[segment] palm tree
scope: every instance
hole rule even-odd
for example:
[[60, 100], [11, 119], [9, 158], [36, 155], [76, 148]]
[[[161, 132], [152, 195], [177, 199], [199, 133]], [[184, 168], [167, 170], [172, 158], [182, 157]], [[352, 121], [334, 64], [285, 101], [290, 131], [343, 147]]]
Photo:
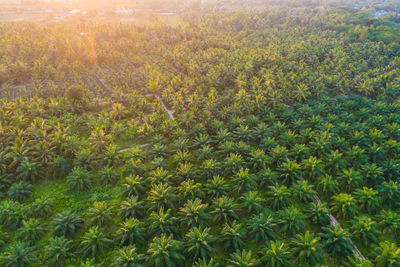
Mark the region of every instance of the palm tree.
[[293, 187], [293, 192], [294, 196], [298, 198], [299, 200], [304, 202], [311, 201], [312, 201], [316, 193], [314, 189], [313, 190], [314, 186], [309, 184], [307, 180], [302, 180], [304, 181], [297, 181], [297, 182]]
[[150, 231], [154, 234], [160, 235], [161, 234], [166, 234], [171, 235], [169, 234], [177, 233], [176, 222], [177, 218], [171, 216], [171, 209], [164, 211], [164, 207], [160, 207], [159, 211], [157, 212], [152, 212], [149, 217], [149, 223]]
[[140, 267], [144, 266], [142, 263], [144, 259], [144, 255], [138, 253], [137, 248], [134, 246], [129, 245], [129, 246], [121, 248], [118, 253], [112, 265], [112, 266], [119, 267]]
[[351, 235], [345, 230], [342, 230], [338, 225], [334, 226], [331, 225], [327, 227], [322, 227], [324, 233], [319, 234], [323, 239], [323, 245], [326, 250], [331, 253], [333, 257], [346, 257], [352, 253], [352, 246], [350, 242]]
[[319, 190], [320, 190], [324, 193], [328, 194], [328, 196], [339, 192], [339, 188], [338, 183], [336, 178], [335, 180], [332, 176], [328, 175], [323, 177], [321, 177], [319, 182], [318, 185]]
[[260, 192], [258, 191], [251, 191], [244, 193], [244, 194], [240, 199], [242, 203], [242, 207], [248, 209], [246, 210], [250, 213], [255, 212], [259, 212], [263, 207], [263, 205], [265, 202], [264, 198], [262, 198]]
[[199, 260], [195, 262], [194, 266], [197, 267], [219, 267], [219, 265], [212, 257], [208, 262], [207, 260], [203, 258], [204, 259], [197, 259]]
[[293, 206], [292, 206], [280, 211], [279, 212], [280, 222], [278, 222], [282, 225], [282, 229], [284, 232], [288, 232], [292, 234], [303, 230], [305, 226], [305, 217], [303, 213], [300, 210]]
[[130, 218], [123, 222], [121, 226], [117, 232], [117, 239], [120, 240], [120, 245], [132, 245], [139, 242], [143, 242], [144, 240], [144, 235], [145, 227], [144, 223], [139, 220], [135, 218]]
[[120, 211], [125, 219], [128, 218], [137, 217], [141, 217], [143, 216], [143, 212], [144, 206], [143, 207], [144, 202], [143, 201], [139, 201], [137, 196], [133, 197], [131, 197], [122, 202], [120, 207]]
[[193, 260], [197, 260], [198, 258], [209, 259], [210, 255], [215, 251], [212, 245], [216, 239], [210, 232], [211, 229], [209, 228], [194, 227], [184, 236], [186, 237], [185, 246], [185, 250], [189, 257], [193, 259]]
[[380, 185], [378, 187], [378, 191], [380, 195], [382, 198], [383, 203], [387, 203], [391, 207], [396, 207], [400, 206], [400, 186], [397, 181], [387, 181], [389, 182], [384, 182]]
[[154, 185], [153, 185], [148, 194], [147, 200], [148, 202], [149, 210], [156, 210], [162, 207], [168, 208], [172, 208], [173, 209], [175, 205], [176, 197], [174, 187], [168, 186], [170, 185], [160, 184], [156, 184]]
[[67, 239], [63, 237], [53, 237], [49, 240], [49, 244], [46, 247], [46, 252], [45, 257], [46, 261], [56, 266], [64, 266], [65, 264], [65, 260], [68, 258], [73, 256], [72, 249], [71, 244], [72, 246], [72, 241]]
[[145, 180], [141, 177], [136, 175], [132, 175], [125, 178], [125, 181], [122, 186], [123, 186], [123, 191], [124, 195], [128, 197], [139, 196], [145, 191]]
[[254, 175], [253, 175], [249, 173], [249, 169], [246, 168], [246, 169], [241, 168], [240, 170], [234, 173], [233, 179], [234, 185], [235, 183], [234, 189], [239, 192], [242, 191], [248, 191], [252, 189], [256, 183]]
[[99, 175], [99, 179], [102, 184], [112, 184], [117, 181], [120, 177], [120, 176], [117, 171], [116, 171], [111, 167], [106, 167], [100, 171]]
[[267, 241], [270, 239], [274, 239], [276, 236], [274, 229], [276, 225], [275, 221], [271, 215], [267, 215], [263, 213], [258, 214], [260, 215], [253, 215], [250, 219], [248, 224], [247, 225], [248, 235], [253, 238], [255, 238], [256, 242], [263, 241]]
[[292, 256], [287, 246], [283, 243], [279, 241], [271, 241], [269, 244], [260, 251], [260, 255], [261, 257], [260, 262], [261, 262], [267, 266], [276, 267], [280, 267], [289, 266], [290, 264], [290, 260]]
[[333, 202], [332, 205], [332, 210], [339, 216], [345, 219], [350, 218], [351, 218], [356, 214], [357, 210], [356, 202], [354, 198], [351, 194], [341, 193], [332, 197]]
[[368, 183], [368, 184], [375, 185], [379, 184], [384, 181], [384, 172], [383, 168], [378, 166], [374, 163], [370, 163], [372, 164], [366, 164], [361, 167], [362, 170], [361, 171], [362, 174], [365, 178]]
[[223, 220], [225, 222], [229, 222], [233, 220], [234, 219], [238, 219], [237, 215], [235, 214], [236, 208], [236, 204], [235, 204], [233, 199], [229, 197], [225, 196], [221, 196], [223, 197], [218, 198], [213, 201], [213, 210], [210, 212], [215, 215], [214, 219], [217, 221]]
[[399, 266], [400, 264], [400, 248], [398, 248], [396, 244], [388, 241], [383, 241], [385, 242], [380, 242], [378, 246], [375, 248], [374, 253], [376, 266], [380, 267], [393, 266]]
[[40, 170], [39, 164], [35, 162], [31, 162], [29, 159], [25, 158], [17, 168], [17, 179], [25, 181], [28, 181], [35, 182], [37, 178], [39, 178], [42, 174]]
[[75, 167], [72, 171], [68, 176], [67, 178], [67, 182], [71, 191], [77, 191], [79, 192], [84, 191], [92, 187], [92, 179], [90, 173], [86, 170], [80, 167]]
[[308, 208], [307, 212], [309, 215], [309, 216], [313, 222], [318, 224], [327, 225], [330, 221], [329, 214], [329, 210], [326, 204], [319, 201], [316, 203], [314, 202], [310, 203], [309, 210]]
[[349, 170], [343, 170], [343, 172], [341, 176], [339, 178], [341, 182], [341, 186], [348, 192], [350, 192], [357, 188], [362, 184], [363, 180], [361, 175], [360, 172], [354, 170], [350, 168]]
[[207, 220], [211, 217], [207, 214], [206, 210], [208, 206], [208, 204], [203, 204], [201, 200], [197, 198], [193, 200], [188, 200], [184, 205], [184, 207], [180, 209], [179, 216], [180, 214], [180, 220], [182, 220], [188, 227], [201, 226], [206, 226], [207, 224]]
[[39, 217], [44, 217], [48, 216], [52, 213], [52, 209], [54, 204], [53, 200], [50, 199], [46, 197], [36, 198], [32, 206], [33, 211], [36, 216]]
[[253, 258], [251, 251], [242, 250], [242, 251], [237, 250], [232, 254], [231, 255], [229, 261], [229, 267], [250, 267], [257, 266], [258, 262], [257, 260]]
[[179, 266], [183, 264], [184, 258], [180, 252], [181, 247], [181, 243], [173, 239], [172, 236], [167, 236], [163, 234], [159, 237], [155, 237], [149, 245], [147, 252], [149, 263], [152, 266], [158, 267], [171, 266]]
[[223, 177], [216, 175], [218, 176], [213, 176], [212, 180], [207, 182], [206, 185], [205, 184], [207, 194], [212, 198], [219, 197], [226, 195], [229, 190], [229, 188]]
[[112, 214], [111, 209], [105, 201], [101, 201], [99, 202], [97, 201], [93, 203], [93, 207], [89, 208], [88, 212], [87, 213], [89, 220], [89, 224], [95, 224], [100, 226], [104, 226], [112, 221]]
[[368, 213], [372, 213], [376, 212], [379, 208], [381, 204], [381, 199], [378, 192], [371, 188], [364, 187], [361, 189], [357, 189], [355, 193], [359, 207], [368, 212]]
[[1, 202], [0, 203], [0, 224], [10, 227], [13, 229], [17, 229], [20, 225], [22, 220], [26, 217], [26, 214], [22, 208], [22, 205], [18, 202], [11, 200], [5, 200]]
[[400, 214], [389, 209], [390, 210], [382, 210], [378, 217], [380, 220], [379, 224], [382, 228], [383, 229], [383, 233], [388, 233], [392, 235], [393, 236], [397, 236], [400, 231]]
[[18, 229], [18, 235], [20, 240], [31, 244], [35, 243], [38, 240], [43, 236], [46, 230], [42, 222], [41, 222], [37, 219], [31, 218], [31, 219], [22, 221], [22, 227]]
[[298, 234], [293, 238], [292, 243], [292, 249], [293, 255], [298, 259], [300, 266], [315, 266], [321, 263], [323, 259], [322, 252], [322, 246], [320, 243], [320, 237], [316, 237], [313, 233], [306, 231], [305, 234]]
[[312, 156], [308, 158], [303, 160], [301, 163], [302, 169], [303, 167], [303, 172], [305, 176], [305, 178], [309, 179], [314, 180], [318, 177], [323, 176], [324, 172], [324, 166], [322, 160], [319, 159], [315, 157]]
[[196, 198], [203, 198], [204, 195], [202, 187], [202, 184], [198, 183], [191, 179], [189, 179], [184, 181], [179, 185], [178, 190], [179, 195], [181, 200], [188, 200]]
[[355, 219], [352, 224], [352, 234], [357, 237], [363, 242], [364, 246], [368, 247], [371, 243], [377, 243], [378, 239], [379, 232], [377, 229], [377, 225], [375, 221], [374, 221], [370, 218], [366, 216], [360, 216]]
[[83, 219], [74, 212], [69, 211], [65, 211], [61, 213], [58, 213], [52, 223], [51, 224], [56, 227], [55, 228], [53, 232], [54, 234], [63, 236], [72, 235], [80, 228], [83, 226]]
[[15, 183], [12, 184], [10, 188], [8, 193], [9, 197], [13, 199], [14, 200], [24, 200], [29, 197], [32, 193], [32, 185], [26, 182], [22, 181], [21, 182]]
[[269, 201], [271, 202], [272, 206], [273, 209], [278, 210], [288, 206], [290, 204], [291, 200], [290, 198], [291, 194], [290, 190], [284, 185], [283, 185], [276, 184], [276, 185], [267, 187], [269, 188], [268, 197], [269, 195]]
[[297, 162], [289, 160], [288, 161], [283, 163], [278, 169], [279, 173], [279, 178], [283, 180], [283, 182], [287, 184], [287, 185], [294, 184], [301, 176], [301, 170], [300, 166]]
[[171, 184], [172, 175], [170, 173], [167, 169], [159, 167], [154, 170], [151, 171], [147, 179], [153, 184], [158, 183]]
[[104, 249], [105, 249], [112, 245], [113, 241], [112, 240], [105, 237], [104, 233], [100, 230], [98, 226], [97, 226], [90, 228], [84, 235], [81, 243], [82, 249], [83, 257], [85, 257], [89, 255], [93, 258], [97, 258], [96, 257], [100, 252], [100, 254], [104, 254]]
[[36, 261], [37, 260], [36, 253], [33, 247], [32, 247], [27, 243], [22, 242], [18, 242], [13, 245], [12, 244], [6, 252], [5, 252], [3, 257], [1, 257], [1, 261], [4, 265], [5, 266], [14, 266], [23, 267], [33, 265]]
[[225, 223], [225, 224], [222, 229], [220, 235], [226, 249], [228, 249], [232, 248], [235, 250], [237, 250], [244, 246], [244, 240], [243, 240], [246, 234], [245, 232], [245, 228], [241, 227], [243, 226], [235, 220], [231, 224]]

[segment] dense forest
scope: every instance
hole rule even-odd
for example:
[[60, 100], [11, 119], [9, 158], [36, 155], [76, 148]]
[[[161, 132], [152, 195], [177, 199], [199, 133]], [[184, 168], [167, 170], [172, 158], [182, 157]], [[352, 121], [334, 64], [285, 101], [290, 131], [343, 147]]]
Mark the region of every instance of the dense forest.
[[221, 266], [400, 266], [400, 29], [395, 17], [377, 19], [364, 10], [332, 4], [322, 8], [306, 4], [314, 1], [296, 1], [305, 4], [300, 8], [278, 7], [254, 10], [214, 7], [200, 8], [180, 14], [181, 23], [169, 26], [159, 19], [148, 25], [116, 22], [73, 22], [49, 23], [9, 22], [0, 25], [0, 266]]

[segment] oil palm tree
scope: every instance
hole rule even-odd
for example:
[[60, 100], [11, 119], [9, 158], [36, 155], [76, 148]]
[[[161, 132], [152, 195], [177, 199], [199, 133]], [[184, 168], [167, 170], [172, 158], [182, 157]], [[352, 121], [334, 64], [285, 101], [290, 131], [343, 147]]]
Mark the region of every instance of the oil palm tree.
[[144, 266], [143, 263], [144, 259], [144, 255], [138, 253], [137, 248], [134, 246], [129, 245], [120, 249], [118, 252], [118, 254], [112, 264], [112, 266], [119, 267], [134, 267], [132, 266], [140, 267]]
[[362, 183], [362, 177], [360, 173], [361, 172], [355, 171], [356, 170], [350, 168], [349, 170], [343, 170], [342, 174], [339, 178], [341, 183], [341, 187], [343, 188], [348, 192], [350, 192], [359, 187]]
[[171, 235], [169, 234], [177, 233], [176, 223], [177, 219], [176, 217], [171, 216], [171, 209], [166, 209], [168, 210], [164, 211], [164, 207], [160, 207], [160, 209], [156, 212], [152, 212], [149, 217], [148, 222], [149, 220], [149, 229], [151, 233], [158, 235], [162, 234], [166, 234]]
[[302, 173], [301, 170], [300, 166], [297, 162], [289, 160], [286, 162], [282, 163], [282, 165], [278, 168], [279, 174], [279, 178], [282, 179], [285, 184], [288, 185], [294, 184], [298, 179], [300, 179]]
[[51, 224], [55, 227], [53, 233], [57, 235], [63, 236], [72, 235], [80, 228], [83, 226], [83, 221], [81, 217], [79, 216], [74, 212], [68, 210], [57, 214], [55, 218]]
[[268, 187], [269, 189], [268, 193], [269, 201], [271, 204], [273, 209], [278, 210], [288, 206], [290, 204], [291, 200], [290, 198], [291, 194], [290, 190], [284, 185], [281, 185], [278, 184]]
[[176, 200], [175, 189], [175, 188], [168, 185], [162, 184], [154, 184], [151, 188], [148, 194], [147, 200], [149, 205], [149, 210], [156, 210], [162, 207], [169, 208], [174, 208]]
[[309, 184], [307, 180], [303, 180], [301, 181], [296, 181], [298, 182], [294, 185], [293, 186], [293, 190], [292, 190], [295, 197], [297, 197], [300, 201], [307, 202], [312, 201], [316, 193], [314, 189], [314, 186]]
[[374, 221], [370, 218], [366, 216], [360, 216], [353, 220], [352, 227], [351, 226], [353, 236], [358, 237], [363, 242], [364, 246], [368, 247], [369, 246], [378, 242], [378, 237], [380, 233], [377, 229], [377, 225], [375, 221]]
[[181, 266], [184, 262], [184, 258], [180, 252], [181, 248], [181, 243], [173, 239], [172, 236], [167, 236], [163, 234], [161, 236], [155, 237], [149, 245], [147, 252], [148, 261], [151, 266], [159, 267], [174, 266]]
[[0, 259], [4, 266], [19, 266], [23, 267], [33, 265], [37, 260], [36, 252], [35, 251], [33, 247], [32, 247], [27, 243], [22, 242], [18, 242], [13, 245], [12, 244]]
[[267, 243], [266, 247], [262, 248], [259, 254], [261, 255], [260, 262], [261, 262], [267, 266], [276, 267], [280, 267], [289, 266], [290, 264], [290, 260], [292, 257], [292, 255], [289, 249], [286, 245], [286, 244], [279, 241], [271, 241], [269, 244]]
[[111, 222], [112, 220], [112, 214], [111, 207], [104, 201], [97, 201], [95, 202], [94, 202], [92, 207], [88, 209], [87, 215], [89, 219], [89, 224], [103, 226]]
[[239, 192], [244, 191], [248, 191], [252, 189], [256, 183], [255, 177], [254, 175], [249, 173], [250, 170], [246, 168], [246, 169], [241, 168], [239, 171], [235, 172], [233, 178], [232, 178], [235, 185], [234, 184], [234, 189]]
[[380, 185], [378, 187], [378, 191], [380, 195], [382, 198], [383, 203], [387, 203], [391, 207], [399, 207], [400, 205], [400, 186], [397, 181], [387, 181], [389, 182], [384, 182]]
[[54, 204], [54, 202], [53, 200], [46, 197], [36, 198], [32, 205], [32, 207], [34, 214], [38, 217], [43, 217], [48, 216], [52, 213]]
[[279, 223], [282, 227], [282, 230], [289, 233], [294, 234], [294, 233], [299, 232], [303, 230], [305, 226], [305, 217], [303, 213], [300, 210], [293, 206], [286, 208], [283, 210], [279, 211], [279, 217], [280, 219]]
[[376, 266], [380, 267], [393, 266], [399, 266], [400, 264], [400, 250], [395, 243], [388, 241], [382, 241], [384, 242], [380, 242], [378, 246], [374, 249], [374, 253]]
[[346, 257], [352, 253], [352, 246], [350, 242], [351, 235], [345, 230], [342, 230], [338, 225], [334, 226], [331, 225], [326, 227], [322, 227], [324, 232], [320, 234], [323, 240], [323, 245], [326, 250], [334, 257]]
[[222, 196], [222, 197], [215, 199], [213, 203], [212, 208], [211, 214], [215, 215], [214, 216], [214, 220], [219, 221], [230, 222], [235, 219], [238, 219], [238, 217], [235, 212], [236, 212], [236, 204], [235, 204], [233, 199], [229, 197], [225, 196]]
[[211, 254], [213, 254], [215, 251], [212, 245], [217, 239], [210, 233], [210, 228], [193, 227], [189, 231], [185, 236], [185, 250], [187, 254], [191, 259], [196, 260], [199, 258], [209, 259]]
[[380, 220], [379, 225], [381, 228], [383, 233], [388, 233], [392, 235], [393, 236], [397, 236], [400, 232], [400, 215], [396, 212], [393, 211], [389, 209], [385, 210], [382, 210], [378, 216]]
[[188, 200], [184, 205], [184, 207], [180, 209], [179, 216], [180, 220], [188, 226], [188, 227], [201, 226], [203, 227], [207, 225], [207, 222], [210, 217], [207, 213], [206, 210], [208, 206], [208, 204], [203, 204], [201, 200], [197, 198], [193, 200]]
[[211, 197], [213, 198], [216, 197], [220, 197], [226, 195], [230, 189], [226, 182], [224, 178], [220, 176], [214, 176], [211, 181], [208, 181], [205, 186], [206, 193]]
[[122, 186], [123, 186], [123, 191], [124, 195], [128, 197], [141, 196], [141, 195], [145, 190], [145, 180], [141, 177], [136, 175], [133, 175], [126, 177], [124, 182]]
[[63, 237], [53, 237], [49, 240], [49, 244], [46, 246], [46, 250], [45, 257], [46, 261], [56, 266], [64, 266], [65, 264], [65, 260], [73, 256], [72, 249], [72, 241], [67, 239]]
[[112, 240], [107, 238], [97, 225], [94, 227], [90, 228], [84, 235], [81, 242], [82, 250], [82, 257], [91, 256], [92, 258], [96, 258], [96, 256], [100, 254], [104, 254], [105, 249], [106, 249], [111, 246], [113, 242]]
[[356, 198], [360, 208], [369, 213], [372, 214], [378, 210], [381, 205], [381, 199], [378, 192], [371, 188], [364, 187], [361, 189], [357, 189], [355, 193]]
[[232, 247], [235, 251], [242, 248], [244, 244], [244, 240], [246, 233], [246, 229], [239, 223], [235, 220], [231, 224], [225, 223], [220, 233], [221, 239], [226, 249], [230, 250]]
[[332, 197], [332, 210], [340, 217], [345, 218], [343, 219], [352, 218], [357, 212], [357, 207], [356, 202], [354, 198], [351, 194], [341, 193]]
[[208, 262], [207, 260], [203, 258], [204, 259], [199, 259], [195, 262], [194, 266], [197, 267], [219, 267], [219, 265], [212, 257]]
[[237, 250], [235, 252], [230, 255], [229, 264], [228, 266], [231, 267], [251, 267], [256, 266], [258, 265], [258, 261], [252, 255], [251, 251], [241, 250], [243, 251]]
[[275, 239], [276, 235], [275, 232], [275, 228], [277, 225], [274, 218], [270, 215], [266, 215], [265, 213], [261, 213], [258, 215], [253, 215], [250, 219], [247, 225], [247, 229], [249, 237], [255, 238], [256, 242], [265, 241], [267, 241], [271, 239]]
[[87, 190], [92, 187], [92, 178], [90, 173], [86, 170], [80, 167], [75, 167], [69, 175], [68, 174], [67, 181], [70, 190], [78, 191], [79, 192]]
[[25, 181], [29, 181], [34, 182], [42, 175], [41, 170], [38, 163], [30, 161], [28, 158], [25, 158], [20, 164], [17, 168], [17, 179]]
[[17, 200], [22, 201], [29, 197], [32, 193], [32, 188], [33, 186], [29, 183], [22, 181], [20, 181], [20, 182], [12, 184], [8, 192], [9, 197], [14, 200]]
[[321, 178], [320, 179], [318, 185], [318, 189], [322, 191], [323, 193], [328, 195], [329, 196], [333, 194], [335, 194], [339, 192], [339, 187], [337, 179], [336, 179], [329, 175], [328, 175]]
[[125, 220], [121, 225], [117, 232], [117, 238], [120, 242], [120, 245], [131, 245], [139, 243], [144, 242], [145, 233], [145, 224], [141, 221], [135, 218], [132, 218]]
[[178, 191], [179, 199], [184, 200], [188, 200], [196, 198], [200, 198], [200, 199], [204, 197], [203, 187], [202, 184], [198, 183], [191, 179], [190, 179], [183, 181], [178, 187]]
[[319, 201], [316, 203], [314, 202], [310, 203], [309, 207], [307, 211], [307, 212], [309, 216], [313, 222], [318, 224], [327, 225], [330, 221], [329, 214], [329, 210], [326, 204]]
[[21, 241], [33, 244], [43, 236], [46, 230], [43, 223], [37, 219], [31, 218], [31, 219], [22, 221], [22, 227], [18, 229], [18, 236]]
[[240, 198], [241, 202], [241, 206], [246, 209], [248, 213], [257, 212], [258, 212], [262, 209], [265, 202], [265, 200], [261, 195], [259, 191], [250, 191], [245, 193], [244, 193], [242, 197]]
[[133, 197], [131, 197], [126, 199], [126, 200], [121, 203], [120, 210], [121, 213], [125, 219], [135, 217], [142, 217], [143, 215], [144, 206], [144, 202], [139, 200], [137, 196]]
[[321, 263], [323, 259], [322, 252], [322, 246], [320, 242], [320, 237], [316, 237], [313, 233], [307, 231], [303, 234], [297, 234], [293, 239], [291, 244], [292, 248], [292, 254], [296, 257], [298, 261], [301, 266], [315, 266]]
[[100, 171], [99, 175], [99, 179], [100, 183], [104, 185], [107, 184], [112, 184], [116, 182], [119, 178], [120, 176], [118, 172], [111, 167], [106, 167]]

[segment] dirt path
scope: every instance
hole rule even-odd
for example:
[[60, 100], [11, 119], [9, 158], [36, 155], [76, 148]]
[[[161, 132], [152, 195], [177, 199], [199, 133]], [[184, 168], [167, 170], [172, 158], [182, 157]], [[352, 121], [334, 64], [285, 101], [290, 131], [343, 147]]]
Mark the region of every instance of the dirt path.
[[[366, 259], [359, 249], [358, 248], [350, 238], [350, 243], [352, 246], [353, 247], [352, 250], [354, 256], [362, 260], [360, 261], [365, 261]], [[331, 225], [339, 227], [342, 232], [343, 230], [343, 229], [335, 217], [330, 213], [327, 215], [329, 216]], [[314, 195], [314, 202], [317, 203], [321, 202], [318, 196], [316, 195]]]
[[168, 114], [170, 119], [173, 120], [175, 119], [174, 114], [173, 116], [174, 112], [174, 111], [167, 108], [159, 95], [155, 94], [147, 94], [144, 96], [149, 97], [154, 96], [155, 98], [159, 100], [162, 107]]
[[[127, 147], [129, 148], [124, 148], [117, 151], [118, 153], [122, 153], [126, 151], [128, 151], [134, 147]], [[151, 144], [146, 143], [138, 146], [140, 147], [138, 148], [143, 148], [148, 146]]]

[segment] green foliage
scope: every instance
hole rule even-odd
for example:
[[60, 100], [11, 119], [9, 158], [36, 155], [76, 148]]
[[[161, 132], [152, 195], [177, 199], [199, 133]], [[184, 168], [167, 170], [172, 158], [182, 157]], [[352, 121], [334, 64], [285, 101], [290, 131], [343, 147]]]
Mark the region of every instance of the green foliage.
[[70, 190], [75, 190], [79, 192], [87, 190], [92, 187], [92, 178], [90, 173], [86, 170], [80, 167], [75, 167], [72, 171], [68, 176], [67, 178], [67, 182]]
[[65, 211], [61, 213], [58, 213], [55, 217], [55, 218], [51, 224], [55, 227], [53, 233], [57, 235], [64, 236], [73, 235], [77, 230], [83, 226], [83, 221], [81, 217], [74, 212], [70, 211]]
[[37, 260], [37, 258], [36, 253], [33, 247], [29, 246], [29, 244], [27, 243], [21, 242], [17, 242], [9, 248], [1, 258], [0, 258], [2, 263], [6, 266], [28, 266], [34, 264]]
[[112, 240], [107, 238], [104, 234], [102, 230], [100, 230], [98, 226], [97, 226], [90, 228], [84, 235], [81, 242], [82, 252], [82, 256], [84, 257], [89, 256], [93, 258], [97, 258], [95, 257], [100, 254], [104, 254], [105, 249], [111, 246], [113, 242]]

